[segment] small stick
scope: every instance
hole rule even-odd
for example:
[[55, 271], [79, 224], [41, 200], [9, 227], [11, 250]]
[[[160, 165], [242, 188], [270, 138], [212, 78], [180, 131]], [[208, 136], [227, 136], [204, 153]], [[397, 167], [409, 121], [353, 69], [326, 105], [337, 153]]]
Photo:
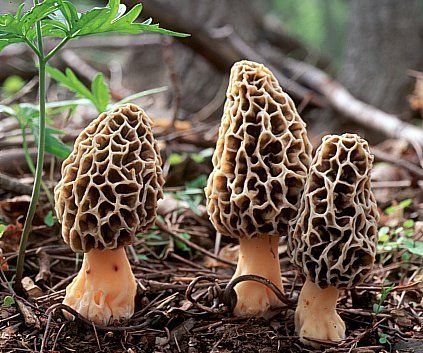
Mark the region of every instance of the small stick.
[[51, 276], [50, 265], [50, 258], [48, 254], [41, 248], [36, 252], [39, 262], [39, 271], [35, 279], [35, 282], [47, 282]]
[[0, 184], [3, 190], [10, 191], [18, 194], [25, 195], [30, 195], [32, 191], [32, 187], [33, 186], [22, 183], [19, 179], [11, 177], [2, 173], [0, 173]]
[[174, 99], [173, 106], [173, 116], [170, 127], [173, 129], [178, 118], [181, 104], [181, 89], [180, 80], [175, 67], [172, 45], [173, 40], [169, 37], [163, 37], [163, 56], [164, 62], [169, 71], [169, 74], [172, 88], [173, 96], [174, 94], [173, 101]]
[[37, 329], [40, 329], [40, 322], [38, 318], [35, 314], [30, 307], [26, 306], [22, 301], [16, 298], [15, 299], [15, 300], [20, 311], [24, 319], [25, 325], [28, 327], [33, 327]]
[[192, 242], [186, 239], [169, 229], [165, 224], [160, 221], [156, 220], [156, 224], [158, 228], [184, 243], [190, 247], [203, 253], [215, 259], [231, 266], [236, 266], [236, 263], [225, 259], [218, 256], [212, 253]]
[[393, 164], [401, 168], [403, 168], [410, 172], [411, 174], [415, 175], [421, 179], [423, 179], [423, 168], [421, 168], [413, 163], [410, 162], [404, 159], [398, 158], [395, 157], [385, 152], [379, 150], [375, 148], [371, 148], [371, 152], [375, 157], [378, 160], [389, 163]]
[[48, 318], [44, 333], [41, 344], [40, 353], [44, 353], [44, 350], [47, 342], [49, 329], [50, 327], [52, 316], [53, 313], [51, 311], [48, 316]]

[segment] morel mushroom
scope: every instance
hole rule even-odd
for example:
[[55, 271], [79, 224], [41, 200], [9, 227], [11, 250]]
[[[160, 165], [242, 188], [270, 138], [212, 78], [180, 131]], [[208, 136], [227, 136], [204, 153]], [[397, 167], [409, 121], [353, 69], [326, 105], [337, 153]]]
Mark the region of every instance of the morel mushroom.
[[[287, 235], [289, 221], [296, 215], [311, 159], [311, 147], [306, 133], [305, 124], [298, 114], [292, 100], [282, 89], [271, 71], [261, 64], [247, 61], [242, 61], [235, 64], [231, 70], [229, 86], [216, 148], [213, 157], [214, 169], [209, 177], [206, 189], [207, 207], [211, 222], [220, 233], [240, 239], [239, 259], [234, 277], [250, 274], [262, 276], [272, 282], [283, 292], [278, 251], [279, 235]], [[273, 306], [280, 306], [280, 301], [269, 288], [262, 284], [250, 281], [245, 281], [236, 285], [237, 303], [233, 314], [245, 316], [260, 316]]]
[[134, 311], [134, 302], [137, 285], [123, 246], [132, 243], [136, 233], [147, 230], [155, 222], [157, 201], [162, 195], [163, 180], [159, 150], [151, 130], [151, 121], [142, 109], [131, 103], [115, 109], [109, 113], [103, 113], [81, 132], [75, 143], [72, 154], [63, 162], [61, 180], [55, 189], [56, 212], [59, 221], [62, 225], [62, 234], [65, 241], [74, 252], [83, 252], [84, 256], [82, 267], [76, 278], [67, 287], [64, 303], [77, 311], [85, 317], [99, 324], [106, 324], [110, 321], [131, 317]]
[[375, 258], [377, 238], [377, 224], [379, 217], [375, 200], [370, 186], [370, 175], [373, 159], [366, 141], [354, 134], [345, 134], [341, 136], [332, 135], [324, 137], [321, 145], [317, 151], [310, 168], [297, 219], [293, 221], [288, 246], [292, 261], [307, 278], [300, 294], [295, 316], [295, 327], [303, 343], [319, 346], [305, 338], [339, 341], [345, 338], [345, 324], [336, 311], [336, 305], [340, 289], [350, 288], [363, 281], [371, 271]]

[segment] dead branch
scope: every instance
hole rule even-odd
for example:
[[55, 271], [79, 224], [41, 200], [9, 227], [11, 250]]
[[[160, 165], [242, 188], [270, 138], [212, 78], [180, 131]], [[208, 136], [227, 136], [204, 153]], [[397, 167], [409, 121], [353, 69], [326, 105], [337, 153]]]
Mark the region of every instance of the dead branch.
[[[234, 32], [229, 30], [229, 35], [218, 38], [205, 28], [182, 17], [175, 11], [164, 6], [157, 1], [151, 0], [145, 4], [145, 13], [157, 19], [165, 26], [170, 26], [178, 31], [192, 33], [191, 37], [181, 40], [181, 42], [201, 55], [217, 68], [226, 72], [235, 61], [246, 58], [261, 62], [270, 68], [286, 91], [298, 99], [302, 99], [312, 97], [312, 103], [323, 105], [328, 102], [333, 108], [352, 120], [362, 125], [370, 127], [382, 132], [388, 136], [405, 139], [409, 141], [413, 141], [423, 145], [423, 129], [402, 121], [394, 115], [386, 113], [353, 97], [343, 86], [321, 70], [309, 64], [281, 56], [281, 67], [298, 76], [299, 80], [309, 87], [323, 95], [324, 99], [319, 97], [312, 91], [287, 78], [279, 69], [275, 68], [267, 62], [266, 58], [259, 54]], [[127, 4], [134, 5], [135, 1], [127, 0]]]
[[395, 165], [408, 171], [412, 174], [418, 177], [423, 180], [423, 169], [413, 163], [410, 162], [404, 159], [398, 158], [396, 158], [389, 154], [380, 150], [373, 148], [372, 147], [371, 151], [374, 155], [376, 159], [385, 162]]
[[[76, 41], [72, 41], [66, 45], [65, 49], [100, 49], [102, 50], [109, 49], [113, 50], [118, 49], [124, 49], [137, 46], [160, 45], [161, 43], [161, 36], [154, 34], [143, 34], [138, 36], [117, 36], [95, 37], [82, 37]], [[26, 45], [22, 44], [16, 44], [6, 48], [0, 52], [0, 58], [5, 59], [16, 56], [29, 55], [30, 51]], [[55, 42], [52, 40], [46, 40], [46, 50], [50, 50], [54, 48]]]
[[[192, 49], [207, 60], [220, 71], [227, 74], [234, 62], [244, 59], [255, 59], [249, 56], [250, 52], [242, 51], [240, 47], [236, 47], [228, 40], [227, 36], [223, 36], [217, 31], [214, 32], [210, 31], [199, 24], [194, 23], [192, 19], [186, 19], [179, 15], [178, 12], [169, 5], [165, 6], [158, 1], [151, 0], [144, 4], [143, 8], [144, 13], [158, 20], [164, 27], [168, 27], [174, 30], [191, 34], [191, 37], [180, 39], [178, 41]], [[311, 97], [311, 104], [319, 106], [324, 106], [325, 102], [321, 99], [312, 91], [287, 78], [279, 69], [273, 68], [273, 72], [283, 87], [288, 87], [287, 90], [290, 95], [299, 100]], [[268, 62], [257, 53], [255, 57], [260, 59], [265, 65], [270, 66]], [[130, 0], [126, 0], [125, 3], [131, 6], [135, 5], [138, 1]], [[228, 27], [228, 31], [221, 31], [219, 32], [232, 33], [232, 29]]]
[[386, 113], [353, 97], [346, 88], [322, 71], [312, 65], [292, 59], [284, 57], [281, 62], [283, 66], [298, 77], [300, 81], [324, 95], [334, 109], [338, 111], [350, 119], [364, 126], [367, 126], [382, 132], [388, 136], [418, 143], [419, 145], [423, 146], [423, 129], [400, 120], [397, 116]]
[[168, 37], [164, 37], [162, 49], [164, 62], [169, 72], [169, 78], [171, 83], [173, 98], [173, 115], [171, 123], [171, 127], [174, 129], [175, 123], [178, 118], [181, 105], [181, 87], [180, 76], [177, 72], [175, 65], [174, 55], [172, 47], [173, 40]]
[[312, 48], [306, 45], [300, 40], [290, 34], [285, 30], [277, 16], [273, 15], [262, 16], [257, 11], [254, 19], [259, 25], [256, 27], [261, 28], [261, 33], [264, 39], [270, 43], [273, 46], [277, 48], [285, 54], [295, 54], [295, 57], [306, 61], [307, 58], [314, 61], [316, 66], [322, 69], [326, 69], [331, 66], [331, 60], [327, 57], [318, 52]]
[[[68, 43], [65, 48], [68, 49], [87, 49], [110, 50], [118, 50], [127, 49], [132, 47], [160, 45], [162, 36], [153, 34], [145, 34], [138, 36], [118, 36], [95, 37], [83, 37], [79, 40]], [[0, 59], [2, 66], [0, 73], [0, 81], [11, 75], [18, 75], [26, 79], [30, 79], [37, 74], [31, 62], [33, 53], [29, 50], [27, 46], [19, 44], [15, 44], [6, 48], [0, 52]], [[51, 50], [56, 43], [53, 41], [46, 41], [46, 50]], [[56, 67], [60, 69], [64, 68], [59, 63]]]
[[19, 179], [11, 177], [2, 173], [0, 173], [0, 181], [1, 189], [7, 191], [12, 192], [18, 194], [26, 195], [30, 195], [32, 191], [32, 187], [33, 186], [22, 183]]
[[[20, 171], [23, 169], [28, 170], [25, 158], [24, 152], [20, 147], [15, 149], [0, 150], [0, 172], [7, 173], [16, 173], [17, 170]], [[37, 152], [37, 148], [29, 148], [29, 153], [31, 157], [34, 162], [36, 161]]]
[[[73, 51], [68, 49], [63, 51], [60, 55], [60, 57], [65, 63], [68, 66], [73, 70], [79, 75], [83, 77], [86, 81], [91, 82], [96, 75], [97, 75], [98, 71], [91, 66], [84, 60], [80, 57]], [[129, 92], [115, 92], [113, 89], [112, 85], [108, 84], [108, 81], [106, 77], [106, 82], [110, 88], [112, 97], [116, 100], [120, 100], [124, 97], [125, 93], [129, 94]]]

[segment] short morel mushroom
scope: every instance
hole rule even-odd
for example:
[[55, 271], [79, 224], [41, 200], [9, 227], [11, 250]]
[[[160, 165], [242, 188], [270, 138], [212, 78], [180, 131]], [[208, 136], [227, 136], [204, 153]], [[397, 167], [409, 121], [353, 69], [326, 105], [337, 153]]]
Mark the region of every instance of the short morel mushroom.
[[131, 244], [136, 233], [147, 230], [155, 222], [157, 201], [162, 195], [163, 180], [161, 166], [161, 159], [157, 144], [153, 137], [150, 120], [143, 110], [131, 103], [115, 109], [109, 113], [103, 113], [81, 132], [75, 143], [73, 152], [62, 164], [62, 178], [55, 189], [56, 215], [62, 226], [62, 235], [73, 251], [85, 253], [81, 270], [67, 288], [64, 303], [95, 323], [106, 324], [113, 320], [131, 317], [134, 311], [135, 299], [137, 285], [124, 249], [124, 245]]
[[[311, 159], [311, 147], [306, 133], [305, 124], [298, 114], [292, 100], [282, 89], [271, 71], [261, 64], [247, 61], [242, 61], [235, 64], [231, 70], [229, 86], [216, 148], [213, 157], [213, 171], [209, 177], [206, 189], [207, 207], [211, 222], [221, 234], [240, 238], [240, 246], [238, 264], [234, 277], [251, 274], [267, 278], [283, 291], [278, 253], [278, 243], [280, 235], [287, 235], [289, 221], [296, 216]], [[262, 284], [251, 281], [245, 281], [236, 285], [237, 301], [234, 314], [245, 316], [260, 316], [273, 306], [280, 306], [280, 301], [269, 288]]]
[[373, 159], [366, 141], [354, 134], [345, 134], [341, 136], [332, 135], [324, 137], [321, 145], [317, 150], [310, 169], [297, 218], [292, 223], [288, 246], [292, 261], [306, 277], [306, 281], [301, 291], [295, 315], [295, 326], [302, 342], [317, 346], [315, 342], [307, 341], [306, 337], [314, 339], [338, 341], [345, 338], [345, 324], [335, 310], [340, 289], [350, 288], [362, 282], [371, 271], [375, 259], [377, 239], [377, 224], [379, 216], [370, 183], [370, 175]]

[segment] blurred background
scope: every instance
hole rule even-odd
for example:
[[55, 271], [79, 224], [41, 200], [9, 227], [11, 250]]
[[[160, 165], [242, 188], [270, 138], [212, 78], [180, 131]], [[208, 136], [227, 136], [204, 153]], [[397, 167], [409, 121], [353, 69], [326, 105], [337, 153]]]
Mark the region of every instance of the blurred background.
[[[356, 132], [368, 139], [380, 161], [406, 159], [414, 171], [396, 165], [374, 177], [389, 181], [407, 181], [404, 185], [417, 187], [422, 174], [415, 171], [421, 168], [422, 145], [421, 136], [423, 97], [422, 79], [423, 63], [423, 2], [416, 0], [355, 0], [255, 0], [144, 0], [141, 18], [151, 17], [163, 27], [191, 34], [189, 38], [180, 39], [151, 34], [136, 36], [109, 36], [87, 37], [71, 43], [51, 64], [62, 71], [68, 66], [88, 86], [98, 70], [104, 73], [115, 101], [141, 91], [159, 88], [159, 92], [135, 100], [155, 121], [156, 133], [162, 143], [168, 185], [180, 185], [208, 172], [208, 164], [199, 166], [188, 155], [213, 148], [222, 114], [230, 68], [237, 60], [248, 59], [264, 63], [274, 72], [284, 90], [293, 98], [302, 117], [308, 123], [309, 135], [316, 149], [322, 136], [329, 133]], [[13, 104], [19, 102], [35, 102], [37, 85], [32, 57], [25, 47], [17, 45], [8, 47], [0, 53], [1, 104]], [[12, 117], [0, 116], [0, 171], [11, 174], [24, 173], [27, 168], [17, 121]], [[90, 106], [80, 106], [70, 113], [62, 112], [51, 121], [52, 126], [65, 130], [60, 138], [70, 146], [78, 133], [98, 113]], [[73, 93], [51, 81], [48, 100], [52, 102], [73, 98]], [[22, 1], [2, 0], [1, 13], [15, 10]], [[82, 10], [105, 1], [72, 1]], [[35, 141], [29, 135], [27, 141], [31, 157], [35, 158]], [[126, 6], [131, 7], [140, 1], [126, 0]], [[209, 161], [210, 151], [203, 153]], [[53, 157], [45, 163], [55, 163]]]

